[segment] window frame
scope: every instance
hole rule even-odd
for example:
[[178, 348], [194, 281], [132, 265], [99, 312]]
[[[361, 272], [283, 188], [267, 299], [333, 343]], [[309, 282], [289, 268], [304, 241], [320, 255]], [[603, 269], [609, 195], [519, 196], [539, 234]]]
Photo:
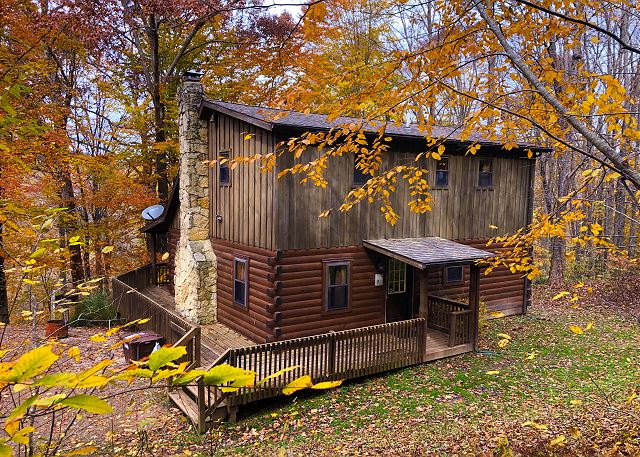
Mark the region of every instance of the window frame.
[[[447, 156], [442, 158], [436, 162], [436, 166], [434, 176], [434, 189], [448, 189], [449, 185], [450, 169], [450, 164], [449, 157]], [[438, 184], [438, 171], [446, 171], [446, 184]], [[438, 164], [442, 162], [442, 163], [446, 163], [446, 167], [447, 166], [446, 170], [438, 170]]]
[[[478, 189], [494, 189], [494, 160], [491, 158], [480, 158], [478, 162], [477, 185]], [[484, 186], [481, 182], [481, 173], [488, 173], [490, 180], [490, 184]], [[488, 162], [490, 165], [490, 172], [481, 172], [483, 162]]]
[[[232, 183], [231, 170], [228, 164], [231, 157], [231, 149], [222, 149], [217, 152], [218, 166], [218, 175], [217, 177], [219, 186], [224, 187], [230, 187]], [[221, 170], [226, 167], [228, 179], [224, 182], [221, 178]], [[223, 155], [226, 155], [227, 162], [224, 166], [221, 162], [221, 159]]]
[[[322, 283], [323, 291], [323, 313], [337, 313], [350, 311], [351, 307], [351, 296], [352, 292], [351, 275], [351, 259], [330, 259], [328, 260], [323, 260], [323, 285]], [[328, 303], [329, 299], [329, 289], [332, 287], [344, 287], [347, 286], [346, 301], [347, 301], [346, 306], [337, 308], [330, 308]], [[345, 266], [347, 271], [346, 284], [337, 286], [338, 285], [330, 286], [330, 267]]]
[[[443, 285], [446, 286], [450, 285], [463, 284], [465, 280], [465, 269], [464, 265], [452, 265], [443, 267]], [[450, 281], [448, 272], [452, 269], [461, 269], [461, 276], [460, 274], [461, 280]]]
[[[234, 255], [232, 263], [232, 299], [233, 303], [243, 308], [248, 309], [249, 291], [249, 257], [235, 256]], [[244, 302], [240, 302], [236, 297], [236, 282], [240, 282], [244, 284]], [[240, 279], [236, 277], [236, 263], [244, 263], [244, 278]]]
[[[397, 259], [390, 257], [387, 262], [387, 295], [401, 294], [407, 292], [407, 264]], [[391, 286], [395, 283], [402, 284], [402, 289], [395, 290], [391, 291]], [[397, 281], [391, 277], [392, 273], [403, 273], [403, 278], [398, 277]], [[392, 263], [402, 266], [402, 269], [392, 269]]]

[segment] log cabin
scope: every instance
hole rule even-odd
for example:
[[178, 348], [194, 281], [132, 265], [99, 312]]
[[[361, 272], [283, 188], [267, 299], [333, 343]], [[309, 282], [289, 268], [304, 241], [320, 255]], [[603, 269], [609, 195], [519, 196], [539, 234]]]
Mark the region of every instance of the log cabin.
[[[377, 207], [364, 201], [347, 212], [319, 218], [321, 210], [338, 206], [350, 190], [363, 185], [367, 178], [355, 167], [354, 157], [341, 156], [331, 164], [328, 188], [320, 188], [289, 175], [279, 178], [277, 173], [295, 164], [291, 154], [280, 154], [272, 171], [262, 171], [258, 162], [230, 168], [227, 160], [275, 152], [281, 143], [307, 132], [326, 132], [336, 125], [360, 120], [257, 107], [206, 99], [197, 75], [187, 73], [179, 92], [180, 172], [163, 216], [141, 229], [149, 237], [152, 254], [148, 268], [114, 282], [131, 309], [135, 300], [123, 293], [129, 288], [143, 290], [139, 300], [162, 304], [177, 316], [163, 331], [187, 333], [185, 321], [203, 326], [202, 348], [209, 350], [208, 364], [229, 360], [259, 371], [266, 369], [262, 358], [247, 359], [246, 354], [295, 352], [283, 364], [302, 364], [318, 379], [357, 376], [471, 351], [477, 346], [478, 322], [482, 312], [498, 311], [504, 315], [525, 313], [530, 301], [529, 280], [500, 267], [486, 276], [479, 262], [501, 246], [486, 246], [491, 237], [526, 227], [532, 219], [535, 159], [545, 149], [522, 145], [509, 150], [476, 134], [462, 140], [454, 127], [438, 127], [430, 135], [442, 139], [446, 148], [441, 160], [421, 159], [433, 196], [433, 211], [422, 215], [408, 211], [409, 189], [400, 183], [393, 201], [401, 219], [394, 225], [387, 223]], [[381, 171], [399, 164], [411, 164], [427, 146], [424, 134], [414, 125], [387, 125], [385, 135], [392, 137], [391, 148], [384, 154]], [[333, 360], [318, 371], [305, 349], [300, 356], [299, 347], [314, 348], [320, 358]], [[416, 340], [404, 349], [389, 344], [389, 332], [403, 334], [393, 341]], [[379, 357], [394, 353], [394, 363], [380, 362]], [[311, 160], [317, 151], [310, 148], [300, 160]], [[481, 146], [475, 155], [465, 153], [473, 143]], [[238, 359], [235, 348], [246, 348]]]
[[[355, 166], [354, 157], [342, 156], [333, 162], [327, 190], [299, 182], [292, 174], [278, 179], [277, 174], [294, 163], [290, 155], [282, 154], [273, 171], [263, 172], [257, 163], [230, 168], [224, 160], [274, 152], [278, 144], [308, 131], [328, 131], [332, 126], [355, 120], [341, 117], [330, 122], [325, 115], [300, 113], [208, 100], [196, 89], [196, 100], [183, 104], [181, 115], [192, 123], [182, 122], [182, 148], [180, 180], [161, 219], [143, 228], [143, 232], [160, 234], [157, 252], [169, 252], [167, 281], [179, 300], [192, 300], [175, 305], [187, 316], [204, 323], [216, 321], [257, 342], [268, 342], [428, 316], [427, 296], [458, 299], [467, 295], [472, 281], [479, 283], [479, 300], [485, 311], [498, 311], [505, 315], [524, 313], [530, 301], [528, 280], [501, 268], [485, 276], [474, 262], [487, 255], [487, 241], [499, 232], [512, 233], [531, 221], [535, 157], [543, 150], [534, 148], [530, 158], [522, 147], [508, 151], [499, 144], [476, 136], [460, 142], [454, 128], [439, 128], [431, 134], [445, 139], [446, 151], [441, 160], [425, 159], [419, 164], [426, 169], [434, 200], [433, 212], [417, 215], [408, 210], [408, 187], [400, 184], [393, 200], [401, 218], [395, 226], [386, 222], [375, 205], [363, 203], [347, 212], [319, 218], [320, 211], [337, 206], [351, 189], [364, 183], [366, 178]], [[392, 137], [391, 149], [385, 155], [381, 169], [412, 162], [426, 147], [425, 135], [415, 126], [390, 125], [385, 134]], [[203, 297], [193, 291], [177, 290], [193, 286], [191, 267], [212, 278], [210, 295]], [[210, 264], [193, 267], [189, 260], [199, 251], [192, 244], [198, 241], [209, 245], [201, 251]], [[469, 144], [482, 145], [474, 156], [465, 155]], [[300, 160], [311, 160], [314, 151], [309, 151]], [[217, 161], [216, 167], [207, 167], [204, 160]], [[199, 86], [198, 81], [187, 81], [185, 85]], [[197, 277], [196, 285], [208, 282]]]

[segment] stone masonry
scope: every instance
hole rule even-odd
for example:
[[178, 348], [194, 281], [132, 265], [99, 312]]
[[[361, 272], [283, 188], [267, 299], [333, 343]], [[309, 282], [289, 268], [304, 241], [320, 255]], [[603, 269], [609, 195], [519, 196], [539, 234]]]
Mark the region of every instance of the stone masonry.
[[203, 96], [203, 89], [200, 82], [192, 78], [184, 80], [178, 92], [179, 114], [179, 126], [180, 168], [179, 173], [180, 233], [175, 260], [175, 292], [176, 310], [187, 318], [200, 324], [216, 322], [216, 285], [217, 273], [216, 258], [209, 237], [209, 167], [204, 161], [208, 159], [207, 124], [199, 119], [199, 109]]

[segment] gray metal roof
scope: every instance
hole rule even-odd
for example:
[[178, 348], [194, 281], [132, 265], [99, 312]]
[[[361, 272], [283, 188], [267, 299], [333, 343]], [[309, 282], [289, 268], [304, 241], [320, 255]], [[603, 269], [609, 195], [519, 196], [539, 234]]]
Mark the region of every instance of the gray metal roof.
[[477, 260], [494, 256], [492, 253], [439, 237], [422, 237], [420, 238], [366, 240], [362, 241], [364, 247], [396, 259], [423, 270], [431, 266], [455, 265], [472, 263]]
[[[268, 130], [281, 129], [312, 130], [326, 130], [341, 125], [352, 123], [358, 124], [363, 122], [363, 119], [343, 116], [330, 120], [328, 115], [310, 113], [306, 114], [302, 112], [239, 104], [219, 101], [205, 100], [202, 106], [229, 115], [234, 116]], [[411, 138], [425, 138], [426, 132], [419, 128], [418, 124], [398, 125], [392, 122], [383, 122], [376, 121], [368, 123], [365, 127], [365, 132], [374, 133], [385, 124], [385, 133], [392, 136]], [[434, 126], [430, 133], [431, 137], [461, 142], [461, 127]], [[494, 140], [490, 140], [477, 133], [473, 133], [464, 141], [496, 145], [502, 145]], [[539, 150], [547, 149], [520, 142], [519, 146]]]

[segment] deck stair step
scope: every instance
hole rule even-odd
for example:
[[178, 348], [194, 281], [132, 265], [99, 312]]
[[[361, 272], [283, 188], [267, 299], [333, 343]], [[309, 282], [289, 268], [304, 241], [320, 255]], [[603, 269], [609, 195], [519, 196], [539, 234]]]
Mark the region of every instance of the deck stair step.
[[[199, 420], [198, 406], [194, 399], [182, 389], [178, 389], [169, 392], [169, 396], [172, 401], [195, 426], [198, 426]], [[226, 402], [223, 401], [215, 411], [208, 416], [202, 432], [226, 420], [228, 416], [228, 410]]]

